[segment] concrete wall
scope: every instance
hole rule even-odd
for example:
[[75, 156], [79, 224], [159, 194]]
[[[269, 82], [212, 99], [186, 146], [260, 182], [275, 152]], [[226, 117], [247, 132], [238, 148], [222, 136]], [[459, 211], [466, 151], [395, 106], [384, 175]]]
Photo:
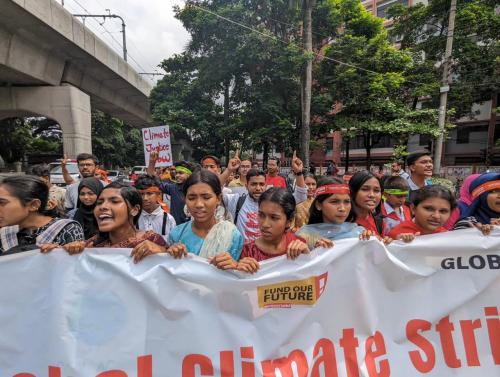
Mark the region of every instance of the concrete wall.
[[59, 86], [67, 82], [90, 95], [92, 106], [133, 125], [141, 127], [148, 125], [152, 122], [148, 97], [152, 88], [150, 83], [144, 79], [118, 54], [88, 29], [57, 2], [53, 0], [0, 0], [0, 86], [29, 86], [42, 85]]
[[13, 116], [30, 116], [35, 115], [48, 117], [58, 122], [63, 132], [63, 143], [64, 151], [70, 158], [74, 158], [78, 154], [84, 152], [90, 153], [92, 151], [91, 142], [91, 116], [90, 97], [78, 89], [68, 85], [56, 87], [22, 87], [0, 88], [0, 119]]

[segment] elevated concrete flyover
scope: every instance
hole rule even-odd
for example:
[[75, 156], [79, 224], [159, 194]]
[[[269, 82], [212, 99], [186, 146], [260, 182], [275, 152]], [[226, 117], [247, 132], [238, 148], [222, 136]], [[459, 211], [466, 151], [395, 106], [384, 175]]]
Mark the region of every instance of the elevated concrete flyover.
[[150, 107], [148, 98], [152, 88], [122, 57], [109, 47], [70, 13], [54, 0], [0, 0], [0, 119], [12, 116], [45, 116], [53, 119], [61, 125], [65, 152], [71, 156], [91, 150], [90, 108], [96, 108], [138, 127], [146, 126], [151, 123]]

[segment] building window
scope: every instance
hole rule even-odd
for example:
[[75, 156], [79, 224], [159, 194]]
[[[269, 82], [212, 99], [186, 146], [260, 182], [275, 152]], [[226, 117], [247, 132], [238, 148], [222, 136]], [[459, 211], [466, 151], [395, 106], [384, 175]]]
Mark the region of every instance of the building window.
[[392, 6], [397, 4], [401, 4], [405, 6], [409, 6], [409, 1], [407, 0], [384, 0], [377, 4], [377, 17], [384, 18], [388, 18], [387, 13], [388, 9]]
[[325, 145], [326, 147], [326, 154], [329, 155], [333, 153], [333, 148], [334, 142], [333, 137], [328, 137], [327, 136]]
[[431, 143], [431, 137], [429, 135], [421, 134], [419, 136], [419, 146], [423, 146], [428, 147]]
[[[373, 148], [390, 148], [394, 146], [395, 142], [394, 138], [389, 135], [372, 135]], [[364, 145], [365, 140], [363, 135], [359, 135], [354, 138], [350, 139], [350, 149], [365, 149], [365, 143]]]
[[[488, 125], [477, 125], [473, 126], [458, 126], [457, 129], [457, 133], [456, 144], [466, 144], [471, 143], [471, 137], [470, 133], [487, 133], [488, 131]], [[477, 142], [477, 134], [476, 136], [472, 138], [473, 143], [475, 138]]]
[[457, 130], [457, 138], [456, 143], [459, 144], [467, 144], [469, 143], [470, 129], [469, 127], [459, 127]]
[[364, 143], [364, 138], [362, 135], [358, 135], [353, 138], [350, 139], [349, 142], [350, 149], [363, 149], [365, 148]]
[[379, 140], [375, 139], [376, 141], [373, 146], [375, 148], [390, 148], [394, 146], [395, 142], [394, 138], [389, 135], [385, 134], [386, 135], [382, 135], [377, 139]]

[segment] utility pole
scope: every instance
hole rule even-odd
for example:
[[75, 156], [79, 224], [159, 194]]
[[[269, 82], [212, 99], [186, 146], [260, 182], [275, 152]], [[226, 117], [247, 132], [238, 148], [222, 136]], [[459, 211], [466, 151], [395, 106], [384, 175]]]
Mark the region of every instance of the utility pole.
[[310, 160], [310, 122], [311, 116], [310, 111], [311, 107], [312, 85], [312, 70], [313, 62], [312, 55], [313, 51], [312, 30], [312, 12], [317, 0], [303, 0], [302, 6], [303, 14], [303, 44], [305, 52], [309, 54], [303, 73], [301, 87], [301, 107], [302, 117], [300, 138], [301, 154], [305, 168], [309, 170]]
[[441, 133], [438, 138], [435, 146], [434, 165], [434, 174], [439, 176], [440, 172], [443, 152], [444, 135], [447, 107], [447, 96], [450, 89], [449, 73], [450, 63], [450, 58], [452, 53], [455, 24], [455, 19], [457, 4], [457, 0], [451, 0], [446, 46], [443, 67], [442, 85], [440, 88], [440, 100], [438, 124], [439, 129]]
[[127, 61], [127, 57], [126, 36], [126, 25], [123, 18], [120, 16], [115, 14], [111, 14], [109, 10], [110, 9], [106, 9], [108, 12], [108, 14], [101, 15], [83, 14], [76, 14], [72, 15], [75, 17], [79, 17], [83, 18], [84, 23], [86, 18], [103, 18], [103, 22], [108, 18], [117, 18], [121, 20], [122, 26], [122, 36], [123, 40], [122, 44], [123, 52], [123, 58], [126, 62]]

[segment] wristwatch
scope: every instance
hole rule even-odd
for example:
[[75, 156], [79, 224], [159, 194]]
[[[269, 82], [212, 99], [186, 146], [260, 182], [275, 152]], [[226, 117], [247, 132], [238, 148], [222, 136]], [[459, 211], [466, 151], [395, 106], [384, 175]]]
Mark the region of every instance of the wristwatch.
[[304, 174], [303, 171], [299, 171], [301, 172], [294, 172], [295, 176], [302, 176]]

